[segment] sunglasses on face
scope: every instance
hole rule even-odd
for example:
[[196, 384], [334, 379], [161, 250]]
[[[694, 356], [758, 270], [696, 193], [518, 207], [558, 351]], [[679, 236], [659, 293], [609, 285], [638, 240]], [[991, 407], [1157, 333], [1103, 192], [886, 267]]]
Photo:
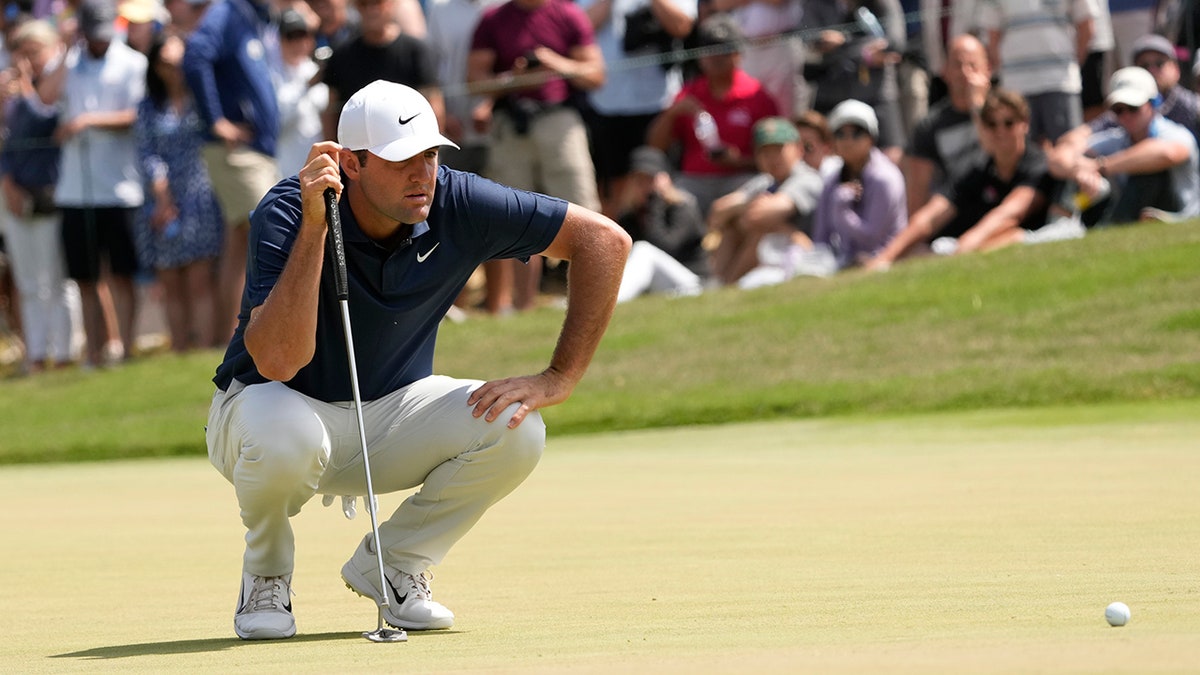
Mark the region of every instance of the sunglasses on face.
[[1120, 104], [1115, 104], [1110, 109], [1115, 115], [1119, 117], [1138, 111], [1141, 108]]
[[1160, 58], [1158, 59], [1149, 59], [1136, 62], [1135, 65], [1147, 70], [1160, 69], [1168, 63], [1168, 59], [1164, 58]]
[[835, 139], [841, 140], [852, 139], [859, 139], [868, 135], [867, 131], [859, 127], [847, 126], [835, 131], [833, 135]]
[[1003, 128], [1007, 130], [1011, 129], [1021, 122], [1013, 117], [1000, 120], [992, 119], [985, 119], [981, 121], [986, 129], [992, 129]]

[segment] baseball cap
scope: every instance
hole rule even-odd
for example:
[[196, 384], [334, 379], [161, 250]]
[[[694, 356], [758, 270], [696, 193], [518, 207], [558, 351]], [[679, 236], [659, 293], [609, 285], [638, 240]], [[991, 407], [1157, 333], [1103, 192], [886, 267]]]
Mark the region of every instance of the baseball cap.
[[1155, 34], [1149, 34], [1139, 38], [1132, 43], [1131, 54], [1132, 58], [1136, 59], [1141, 53], [1149, 51], [1161, 54], [1173, 60], [1177, 60], [1177, 53], [1174, 44], [1167, 38], [1161, 35]]
[[350, 150], [367, 150], [387, 161], [403, 161], [431, 148], [445, 145], [459, 147], [440, 133], [437, 119], [430, 104], [422, 94], [407, 86], [384, 80], [376, 80], [353, 94], [342, 109], [338, 126], [338, 143]]
[[667, 156], [660, 149], [650, 146], [640, 146], [632, 151], [630, 158], [630, 171], [652, 175], [665, 172], [670, 173], [670, 166]]
[[1144, 69], [1136, 66], [1121, 68], [1112, 75], [1109, 86], [1110, 92], [1106, 99], [1106, 104], [1110, 107], [1117, 104], [1122, 104], [1133, 107], [1139, 107], [1156, 98], [1159, 92], [1153, 75]]
[[708, 17], [701, 22], [697, 29], [697, 43], [698, 47], [717, 46], [739, 46], [744, 39], [744, 35], [739, 25], [733, 17], [725, 13], [717, 13]]
[[842, 127], [848, 125], [853, 125], [866, 130], [874, 138], [878, 138], [878, 119], [873, 109], [865, 103], [854, 99], [848, 99], [837, 105], [830, 113], [828, 120], [829, 129], [835, 132]]
[[166, 12], [160, 0], [122, 0], [117, 7], [117, 15], [132, 24], [142, 24], [160, 20]]
[[116, 17], [116, 11], [112, 2], [108, 0], [84, 0], [79, 6], [77, 15], [80, 32], [86, 39], [97, 42], [110, 42], [114, 39], [115, 29], [114, 24]]
[[297, 34], [305, 34], [309, 32], [309, 28], [307, 23], [302, 15], [297, 10], [288, 8], [284, 10], [280, 15], [279, 22], [279, 35], [286, 37]]
[[791, 143], [799, 140], [799, 133], [795, 126], [788, 120], [782, 117], [768, 117], [758, 121], [753, 128], [753, 141], [756, 148], [766, 145]]

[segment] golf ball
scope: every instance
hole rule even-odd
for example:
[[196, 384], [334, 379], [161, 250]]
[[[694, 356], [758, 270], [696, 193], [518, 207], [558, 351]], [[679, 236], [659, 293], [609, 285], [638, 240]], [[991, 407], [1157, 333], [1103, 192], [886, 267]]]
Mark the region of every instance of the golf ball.
[[1110, 625], [1116, 627], [1124, 626], [1130, 620], [1131, 614], [1129, 607], [1125, 604], [1121, 602], [1113, 602], [1106, 607], [1105, 614], [1105, 618]]

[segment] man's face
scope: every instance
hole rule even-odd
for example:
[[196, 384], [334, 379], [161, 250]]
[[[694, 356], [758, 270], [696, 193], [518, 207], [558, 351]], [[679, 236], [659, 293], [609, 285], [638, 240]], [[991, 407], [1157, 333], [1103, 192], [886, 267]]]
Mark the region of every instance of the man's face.
[[736, 51], [728, 53], [702, 56], [698, 59], [699, 68], [708, 78], [725, 78], [730, 77], [735, 70], [739, 62], [739, 55]]
[[1143, 51], [1135, 57], [1133, 64], [1148, 71], [1154, 76], [1160, 92], [1167, 92], [1179, 83], [1180, 75], [1180, 69], [1176, 61], [1158, 52], [1152, 51]]
[[395, 6], [393, 0], [356, 0], [355, 5], [359, 13], [364, 26], [390, 22], [394, 20], [395, 12]]
[[947, 56], [943, 72], [943, 78], [949, 90], [953, 92], [960, 92], [966, 90], [972, 76], [978, 73], [990, 78], [991, 73], [986, 52], [978, 42], [973, 40], [954, 42]]
[[756, 149], [755, 156], [756, 162], [760, 171], [771, 175], [775, 180], [780, 181], [791, 175], [792, 168], [801, 157], [801, 153], [798, 144], [794, 142], [776, 143], [765, 144]]
[[359, 162], [357, 157], [347, 151], [351, 156], [342, 158], [348, 177], [358, 183], [371, 214], [363, 214], [362, 220], [380, 216], [388, 220], [406, 224], [416, 224], [427, 219], [433, 202], [439, 161], [438, 148], [434, 147], [406, 160], [395, 162], [389, 162], [376, 155], [368, 155], [365, 165]]
[[981, 118], [981, 123], [984, 133], [980, 140], [986, 152], [994, 157], [998, 154], [1009, 154], [1024, 148], [1024, 140], [1029, 130], [1028, 122], [1020, 118], [1016, 111], [1004, 105], [1000, 105]]
[[1131, 137], [1140, 140], [1146, 136], [1154, 114], [1152, 104], [1148, 102], [1142, 105], [1134, 107], [1119, 103], [1113, 105], [1110, 109], [1115, 114], [1120, 125]]

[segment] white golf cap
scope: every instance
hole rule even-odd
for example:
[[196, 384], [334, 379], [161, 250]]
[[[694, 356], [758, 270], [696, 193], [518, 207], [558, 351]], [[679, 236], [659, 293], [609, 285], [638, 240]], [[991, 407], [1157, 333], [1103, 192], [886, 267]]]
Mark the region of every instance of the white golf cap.
[[1156, 81], [1150, 72], [1140, 67], [1132, 66], [1117, 70], [1110, 79], [1110, 92], [1106, 99], [1106, 104], [1110, 107], [1117, 104], [1122, 104], [1133, 107], [1139, 107], [1157, 97], [1159, 93]]
[[387, 161], [403, 161], [432, 148], [444, 145], [459, 147], [440, 133], [437, 119], [430, 104], [422, 94], [407, 86], [383, 80], [376, 80], [358, 91], [347, 101], [341, 112], [338, 127], [338, 143], [348, 150], [367, 150]]
[[848, 125], [856, 126], [865, 130], [874, 138], [878, 138], [878, 119], [872, 107], [861, 101], [853, 99], [848, 99], [838, 104], [830, 113], [828, 120], [828, 126], [830, 130], [835, 132], [842, 127]]

